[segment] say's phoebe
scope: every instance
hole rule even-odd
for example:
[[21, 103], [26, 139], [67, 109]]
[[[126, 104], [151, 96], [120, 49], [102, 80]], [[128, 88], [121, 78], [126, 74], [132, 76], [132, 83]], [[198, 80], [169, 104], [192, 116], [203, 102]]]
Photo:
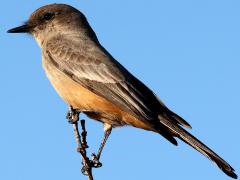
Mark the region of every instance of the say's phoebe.
[[175, 145], [177, 145], [176, 137], [182, 140], [216, 163], [219, 168], [230, 177], [237, 178], [233, 168], [224, 160], [183, 128], [191, 128], [191, 126], [182, 118], [167, 108], [152, 91], [129, 72], [118, 62], [112, 56], [99, 42], [96, 35], [90, 26], [85, 16], [78, 10], [66, 4], [50, 4], [37, 9], [30, 17], [28, 21], [22, 26], [9, 30], [8, 33], [29, 33], [33, 35], [42, 49], [42, 63], [48, 77], [54, 87], [60, 96], [74, 109], [83, 112], [91, 118], [103, 122], [105, 129], [105, 135], [104, 144], [113, 127], [117, 127], [129, 125], [158, 133]]

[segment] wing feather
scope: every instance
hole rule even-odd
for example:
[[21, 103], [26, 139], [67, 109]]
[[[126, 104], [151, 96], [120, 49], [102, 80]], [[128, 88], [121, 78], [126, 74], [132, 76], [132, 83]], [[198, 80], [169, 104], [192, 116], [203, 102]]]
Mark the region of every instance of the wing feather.
[[73, 79], [84, 87], [105, 98], [111, 102], [117, 104], [122, 109], [128, 112], [141, 120], [157, 120], [159, 102], [153, 93], [143, 84], [132, 75], [122, 66], [108, 54], [104, 53], [105, 51], [95, 44], [88, 46], [86, 44], [81, 47], [78, 46], [79, 43], [69, 42], [69, 40], [59, 39], [52, 39], [46, 44], [45, 56], [63, 72], [73, 78]]
[[158, 115], [164, 114], [168, 116], [170, 122], [176, 124], [180, 124], [186, 127], [191, 127], [188, 123], [179, 116], [171, 111], [158, 99], [152, 91], [130, 73], [119, 63], [97, 42], [93, 41], [81, 40], [81, 39], [77, 42], [61, 37], [58, 37], [48, 41], [43, 51], [43, 55], [60, 70], [84, 87], [90, 90], [100, 96], [115, 104], [123, 110], [134, 116], [140, 120], [146, 121], [150, 121], [153, 126], [159, 124]]

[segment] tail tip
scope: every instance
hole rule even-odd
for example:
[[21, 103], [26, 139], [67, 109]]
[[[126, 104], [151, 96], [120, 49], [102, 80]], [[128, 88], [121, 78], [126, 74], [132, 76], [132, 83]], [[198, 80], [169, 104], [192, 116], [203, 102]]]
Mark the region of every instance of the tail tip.
[[237, 174], [234, 173], [234, 169], [231, 169], [231, 171], [225, 171], [223, 170], [225, 174], [235, 179], [239, 179], [238, 178]]
[[232, 173], [226, 174], [235, 179], [238, 179], [238, 177], [234, 172], [230, 172]]

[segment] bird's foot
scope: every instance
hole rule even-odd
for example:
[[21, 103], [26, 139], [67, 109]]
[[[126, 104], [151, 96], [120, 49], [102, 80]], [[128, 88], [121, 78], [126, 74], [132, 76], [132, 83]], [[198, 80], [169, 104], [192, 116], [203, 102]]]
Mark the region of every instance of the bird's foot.
[[91, 167], [87, 164], [84, 164], [82, 161], [82, 166], [83, 164], [81, 171], [83, 175], [88, 176], [89, 171], [91, 171]]
[[87, 156], [84, 162], [82, 162], [83, 167], [82, 167], [81, 171], [84, 175], [88, 176], [89, 172], [92, 171], [92, 168], [98, 168], [102, 167], [102, 163], [100, 162], [99, 161], [96, 155], [94, 154], [92, 154], [92, 160], [89, 160]]
[[99, 157], [95, 154], [93, 152], [92, 157], [91, 163], [92, 167], [97, 168], [98, 168], [102, 167], [102, 163], [99, 161]]
[[72, 124], [76, 123], [79, 119], [79, 111], [78, 111], [71, 106], [70, 106], [66, 116], [66, 118], [70, 124]]

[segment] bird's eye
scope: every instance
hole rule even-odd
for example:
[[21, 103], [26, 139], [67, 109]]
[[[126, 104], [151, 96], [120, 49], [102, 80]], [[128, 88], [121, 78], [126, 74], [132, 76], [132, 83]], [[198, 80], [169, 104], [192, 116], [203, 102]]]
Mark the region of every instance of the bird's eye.
[[43, 17], [44, 20], [51, 20], [54, 16], [54, 14], [52, 13], [47, 12], [49, 13], [45, 13]]

